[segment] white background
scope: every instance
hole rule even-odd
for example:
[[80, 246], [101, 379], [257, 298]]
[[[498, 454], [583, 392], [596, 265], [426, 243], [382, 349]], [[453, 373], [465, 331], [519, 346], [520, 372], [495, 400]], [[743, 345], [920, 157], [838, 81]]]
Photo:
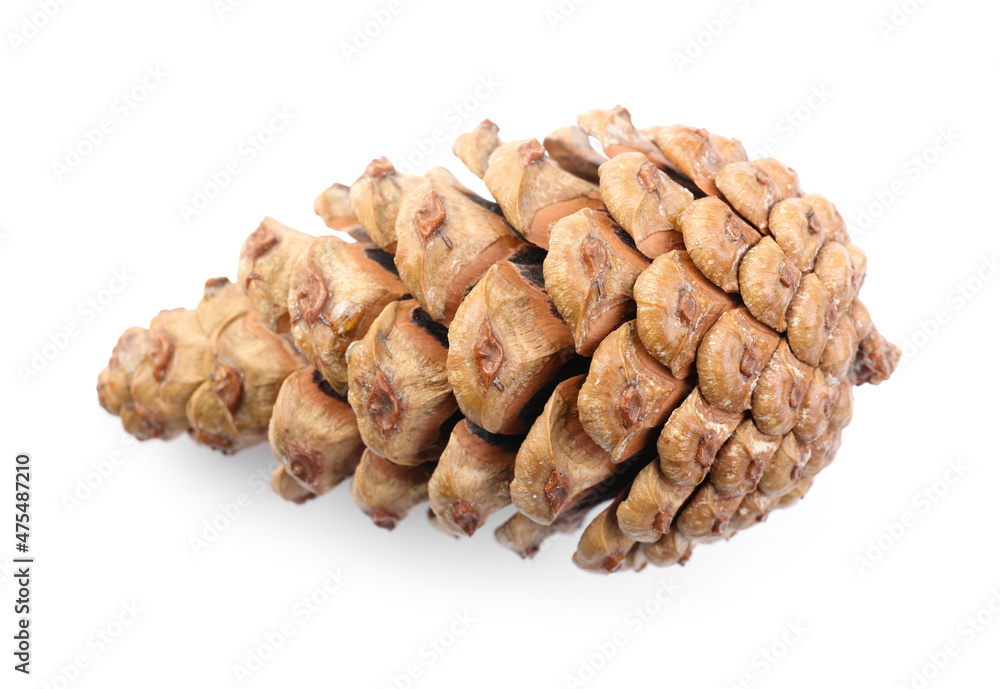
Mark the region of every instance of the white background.
[[[7, 687], [238, 686], [233, 669], [286, 622], [295, 632], [243, 686], [393, 687], [565, 686], [621, 686], [758, 687], [921, 686], [913, 672], [935, 674], [930, 687], [997, 687], [1000, 632], [1000, 561], [996, 536], [997, 450], [997, 239], [997, 4], [982, 2], [871, 1], [559, 2], [402, 0], [390, 22], [348, 59], [343, 50], [388, 3], [246, 2], [221, 16], [211, 0], [153, 3], [100, 0], [66, 3], [33, 34], [29, 26], [42, 3], [7, 0], [1, 13], [0, 272], [3, 282], [2, 515], [0, 557], [13, 556], [13, 464], [16, 451], [33, 455], [34, 671], [29, 679], [11, 670], [14, 586], [7, 575], [0, 587], [0, 685]], [[497, 517], [472, 540], [454, 541], [431, 529], [420, 512], [390, 534], [375, 528], [351, 503], [346, 486], [301, 508], [256, 488], [271, 459], [266, 445], [227, 459], [187, 440], [127, 445], [117, 421], [98, 407], [94, 385], [120, 332], [166, 307], [195, 305], [206, 277], [235, 274], [239, 244], [266, 214], [304, 231], [323, 232], [311, 202], [330, 182], [352, 182], [373, 156], [415, 160], [436, 128], [450, 139], [489, 116], [507, 139], [543, 135], [588, 108], [626, 104], [639, 126], [683, 122], [742, 139], [752, 154], [765, 148], [798, 170], [805, 186], [837, 202], [871, 266], [863, 296], [881, 330], [909, 354], [889, 385], [857, 390], [855, 418], [838, 457], [803, 503], [729, 542], [699, 549], [687, 567], [599, 577], [579, 571], [569, 561], [576, 539], [562, 536], [533, 561], [522, 561], [492, 541]], [[242, 171], [189, 223], [180, 210], [233, 158]], [[189, 541], [243, 493], [250, 505], [198, 556]], [[276, 107], [295, 117], [252, 162], [239, 153], [242, 142], [268, 124]], [[328, 569], [348, 579], [308, 620], [292, 609], [322, 586]], [[54, 168], [106, 117], [112, 131], [69, 173]], [[23, 377], [35, 352], [75, 323], [77, 333], [37, 375]], [[133, 601], [142, 611], [106, 648], [97, 638]], [[128, 284], [96, 313], [85, 302], [101, 296], [116, 270], [125, 272]], [[427, 144], [431, 164], [446, 164], [481, 190], [443, 145]], [[66, 503], [87, 477], [99, 486], [79, 506]], [[106, 478], [95, 473], [116, 451], [124, 457]], [[164, 77], [144, 94], [143, 74], [158, 67]], [[118, 98], [136, 88], [144, 100], [131, 110]], [[449, 627], [462, 632], [441, 655], [426, 644], [451, 641]], [[951, 643], [940, 672], [924, 666]], [[962, 620], [979, 612], [985, 624], [975, 631]], [[663, 586], [677, 588], [665, 604], [656, 599]], [[407, 685], [408, 664], [421, 674]]]

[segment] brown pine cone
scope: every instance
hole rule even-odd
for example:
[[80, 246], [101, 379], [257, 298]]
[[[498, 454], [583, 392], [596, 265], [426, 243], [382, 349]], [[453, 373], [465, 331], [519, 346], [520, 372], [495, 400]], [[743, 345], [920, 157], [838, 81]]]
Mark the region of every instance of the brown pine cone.
[[[900, 351], [879, 334], [860, 298], [868, 259], [851, 241], [843, 218], [829, 199], [804, 191], [796, 171], [769, 157], [751, 161], [739, 141], [682, 125], [637, 128], [621, 106], [588, 112], [544, 138], [503, 142], [489, 119], [457, 139], [453, 151], [496, 200], [481, 198], [440, 167], [421, 176], [401, 174], [384, 158], [373, 160], [351, 187], [334, 184], [317, 197], [313, 208], [329, 228], [362, 239], [353, 243], [332, 234], [313, 238], [267, 218], [243, 245], [238, 287], [213, 282], [198, 310], [162, 312], [147, 329], [132, 328], [123, 335], [98, 383], [101, 403], [138, 437], [170, 437], [188, 429], [200, 440], [231, 452], [261, 438], [270, 416], [270, 440], [282, 464], [271, 481], [277, 493], [296, 503], [324, 494], [353, 471], [352, 498], [377, 525], [390, 528], [427, 499], [434, 526], [455, 536], [472, 536], [492, 514], [512, 503], [518, 511], [496, 530], [497, 541], [526, 558], [540, 551], [547, 536], [576, 530], [596, 505], [611, 500], [584, 529], [574, 560], [584, 570], [602, 572], [686, 563], [696, 545], [727, 539], [801, 499], [833, 459], [854, 412], [852, 385], [883, 383], [899, 363]], [[311, 368], [288, 346], [291, 338]]]
[[285, 379], [306, 364], [286, 336], [276, 335], [264, 327], [242, 291], [223, 277], [207, 281], [204, 298], [195, 310], [179, 309], [161, 312], [151, 323], [149, 329], [129, 328], [118, 341], [107, 368], [99, 375], [98, 394], [102, 407], [119, 416], [126, 430], [141, 440], [153, 438], [169, 439], [186, 430], [197, 441], [228, 454], [266, 439], [272, 408]]

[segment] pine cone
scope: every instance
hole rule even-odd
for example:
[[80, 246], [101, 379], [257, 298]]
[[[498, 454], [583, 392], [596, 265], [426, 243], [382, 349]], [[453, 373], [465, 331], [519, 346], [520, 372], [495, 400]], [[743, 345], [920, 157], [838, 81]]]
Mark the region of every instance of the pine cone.
[[129, 328], [116, 344], [107, 368], [99, 376], [97, 389], [100, 403], [108, 412], [120, 416], [126, 430], [141, 440], [153, 438], [169, 439], [186, 430], [196, 441], [229, 454], [266, 439], [273, 406], [285, 378], [306, 364], [286, 336], [277, 335], [265, 328], [244, 293], [225, 277], [207, 281], [204, 296], [197, 308], [163, 311], [151, 321], [149, 329]]
[[[505, 143], [489, 119], [457, 139], [453, 150], [496, 200], [481, 198], [441, 167], [421, 176], [400, 174], [385, 157], [373, 160], [351, 187], [335, 183], [313, 205], [329, 228], [353, 235], [357, 244], [329, 235], [314, 238], [267, 218], [243, 245], [238, 276], [247, 300], [218, 283], [196, 311], [163, 312], [147, 330], [132, 328], [123, 335], [99, 384], [101, 403], [139, 437], [170, 437], [190, 428], [199, 440], [232, 451], [262, 437], [262, 419], [269, 414], [271, 446], [282, 464], [271, 481], [278, 494], [298, 503], [326, 493], [353, 471], [352, 498], [377, 525], [390, 529], [425, 500], [434, 526], [454, 536], [472, 536], [492, 514], [512, 502], [517, 512], [495, 531], [498, 542], [526, 558], [535, 555], [549, 535], [576, 530], [596, 504], [611, 501], [584, 529], [574, 561], [583, 569], [602, 573], [686, 563], [696, 545], [726, 539], [798, 501], [833, 458], [853, 413], [852, 385], [886, 381], [899, 362], [900, 350], [881, 337], [858, 297], [868, 264], [834, 205], [819, 194], [805, 194], [795, 171], [771, 158], [750, 161], [740, 142], [682, 125], [636, 129], [626, 109], [592, 110], [544, 138]], [[312, 367], [290, 351], [289, 338]]]

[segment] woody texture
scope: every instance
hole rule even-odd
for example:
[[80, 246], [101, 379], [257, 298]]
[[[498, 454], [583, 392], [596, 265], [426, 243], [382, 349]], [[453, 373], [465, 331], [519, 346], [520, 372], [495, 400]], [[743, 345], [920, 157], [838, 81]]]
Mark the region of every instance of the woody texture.
[[266, 217], [242, 244], [236, 281], [211, 279], [197, 308], [161, 311], [148, 326], [124, 332], [98, 382], [99, 403], [140, 440], [181, 435], [229, 454], [267, 439], [280, 465], [271, 480], [276, 493], [296, 504], [322, 496], [350, 478], [350, 497], [375, 525], [390, 530], [410, 514], [425, 514], [444, 534], [467, 539], [492, 521], [500, 545], [531, 558], [553, 534], [580, 532], [574, 563], [585, 570], [604, 573], [686, 563], [698, 546], [729, 539], [799, 501], [833, 460], [853, 413], [853, 387], [887, 381], [899, 362], [900, 350], [880, 335], [859, 296], [868, 265], [832, 201], [807, 188], [793, 169], [772, 158], [750, 160], [739, 141], [683, 125], [636, 128], [627, 109], [592, 110], [543, 138], [505, 141], [489, 119], [458, 138], [453, 148], [476, 192], [443, 167], [418, 175], [403, 174], [385, 157], [373, 159], [353, 184], [333, 184], [313, 204], [328, 230], [310, 235]]

